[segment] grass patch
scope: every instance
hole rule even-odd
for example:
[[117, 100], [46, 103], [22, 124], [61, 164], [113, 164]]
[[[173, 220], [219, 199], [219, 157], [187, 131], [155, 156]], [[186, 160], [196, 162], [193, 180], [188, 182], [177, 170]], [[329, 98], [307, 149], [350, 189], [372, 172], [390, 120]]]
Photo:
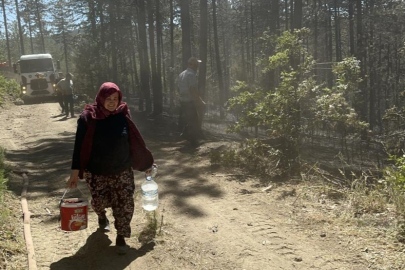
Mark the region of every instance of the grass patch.
[[146, 213], [147, 222], [146, 225], [140, 233], [138, 237], [138, 241], [144, 245], [154, 241], [157, 235], [159, 227], [159, 222], [158, 220], [156, 211], [150, 211]]
[[7, 180], [5, 176], [5, 166], [4, 162], [5, 156], [5, 151], [4, 149], [0, 147], [0, 201], [4, 200], [3, 199], [4, 192], [6, 191], [7, 184]]
[[16, 80], [12, 79], [8, 79], [1, 75], [0, 76], [0, 105], [6, 103], [7, 98], [15, 99], [19, 97], [20, 95], [20, 88]]
[[24, 244], [21, 234], [18, 230], [21, 229], [21, 220], [14, 214], [18, 212], [18, 206], [19, 208], [18, 199], [7, 190], [7, 169], [4, 163], [5, 157], [5, 153], [4, 149], [0, 147], [0, 269], [17, 269], [21, 266], [24, 268], [20, 263], [15, 261], [21, 254], [25, 253]]

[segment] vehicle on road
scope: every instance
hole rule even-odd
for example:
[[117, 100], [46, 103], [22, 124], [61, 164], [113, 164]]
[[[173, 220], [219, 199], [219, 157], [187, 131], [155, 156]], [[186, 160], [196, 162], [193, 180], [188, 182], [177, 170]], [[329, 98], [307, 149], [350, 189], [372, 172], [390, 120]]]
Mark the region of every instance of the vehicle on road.
[[59, 61], [57, 69], [55, 66], [51, 54], [30, 54], [28, 55], [22, 55], [14, 66], [14, 72], [18, 74], [18, 79], [21, 89], [21, 96], [23, 100], [28, 100], [38, 98], [44, 98], [48, 97], [51, 98], [55, 96], [55, 82], [58, 77]]

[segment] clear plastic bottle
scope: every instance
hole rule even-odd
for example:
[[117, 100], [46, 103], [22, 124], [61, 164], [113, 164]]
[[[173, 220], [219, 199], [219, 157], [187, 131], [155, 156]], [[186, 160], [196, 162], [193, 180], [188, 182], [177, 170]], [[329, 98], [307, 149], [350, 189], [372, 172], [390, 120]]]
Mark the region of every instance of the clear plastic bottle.
[[145, 180], [142, 184], [141, 186], [142, 194], [142, 207], [147, 211], [153, 211], [157, 209], [158, 205], [158, 186], [154, 179], [157, 173], [157, 168], [154, 164], [150, 173], [145, 173]]

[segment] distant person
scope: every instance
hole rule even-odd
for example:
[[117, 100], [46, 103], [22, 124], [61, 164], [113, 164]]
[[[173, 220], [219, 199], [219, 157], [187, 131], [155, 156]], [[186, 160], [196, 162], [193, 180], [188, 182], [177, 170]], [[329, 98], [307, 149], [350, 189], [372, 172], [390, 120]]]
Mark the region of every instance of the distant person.
[[115, 220], [114, 224], [117, 231], [116, 245], [118, 254], [125, 254], [129, 248], [126, 244], [125, 239], [131, 237], [131, 229], [130, 224], [134, 211], [134, 201], [133, 197], [135, 189], [133, 170], [144, 171], [150, 171], [154, 160], [135, 124], [131, 119], [130, 113], [126, 103], [122, 102], [122, 93], [116, 84], [108, 82], [101, 85], [93, 105], [87, 105], [79, 118], [72, 161], [72, 170], [68, 185], [71, 189], [77, 186], [78, 178], [85, 179], [91, 193], [92, 199], [91, 205], [98, 217], [99, 228], [105, 231], [109, 231], [109, 221], [106, 215], [106, 208], [110, 207]]
[[56, 92], [56, 96], [57, 100], [61, 107], [61, 113], [64, 114], [65, 110], [64, 102], [63, 97], [62, 88], [61, 90], [58, 86], [59, 81], [61, 81], [64, 77], [63, 73], [61, 72], [58, 73], [58, 77], [55, 81], [56, 87], [55, 86]]
[[198, 83], [196, 74], [198, 69], [200, 60], [192, 56], [188, 61], [188, 68], [182, 72], [179, 76], [178, 83], [180, 106], [179, 127], [181, 130], [182, 134], [192, 145], [196, 145], [198, 142], [198, 138], [202, 137], [201, 124], [202, 118], [204, 110], [205, 102], [201, 98], [200, 94], [198, 91]]
[[70, 107], [70, 111], [71, 117], [74, 117], [74, 110], [73, 102], [74, 104], [73, 97], [73, 87], [72, 75], [71, 73], [67, 73], [65, 78], [58, 82], [57, 87], [61, 89], [62, 91], [63, 96], [64, 106], [66, 117], [70, 116], [69, 115], [69, 109]]

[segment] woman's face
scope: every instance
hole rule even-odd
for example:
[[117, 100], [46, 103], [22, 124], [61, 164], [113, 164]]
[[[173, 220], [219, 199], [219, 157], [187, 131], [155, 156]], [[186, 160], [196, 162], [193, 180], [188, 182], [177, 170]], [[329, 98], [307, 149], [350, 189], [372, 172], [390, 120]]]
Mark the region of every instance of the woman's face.
[[105, 109], [106, 109], [111, 112], [112, 112], [117, 108], [119, 100], [119, 96], [118, 92], [115, 93], [106, 98], [104, 105]]

